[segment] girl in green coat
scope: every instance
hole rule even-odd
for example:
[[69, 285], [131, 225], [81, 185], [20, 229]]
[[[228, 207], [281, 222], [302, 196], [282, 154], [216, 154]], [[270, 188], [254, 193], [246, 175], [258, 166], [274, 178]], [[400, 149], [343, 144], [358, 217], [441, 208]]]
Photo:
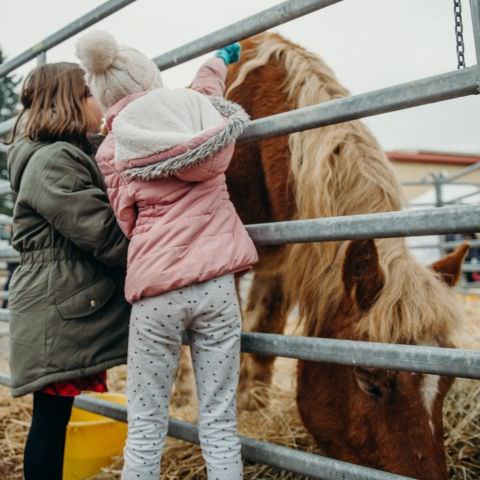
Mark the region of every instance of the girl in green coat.
[[10, 366], [12, 378], [12, 395], [18, 396], [33, 392], [34, 400], [32, 422], [25, 449], [24, 468], [26, 480], [60, 480], [62, 476], [65, 433], [75, 395], [86, 389], [105, 391], [105, 369], [126, 362], [129, 308], [123, 297], [123, 281], [127, 247], [127, 241], [119, 229], [108, 201], [102, 177], [91, 155], [91, 147], [86, 135], [98, 132], [102, 116], [101, 111], [86, 87], [83, 70], [75, 63], [57, 63], [39, 66], [30, 73], [24, 84], [21, 95], [22, 108], [14, 130], [22, 130], [8, 153], [8, 166], [11, 185], [16, 197], [13, 221], [13, 247], [20, 252], [20, 264], [14, 274], [10, 287]]

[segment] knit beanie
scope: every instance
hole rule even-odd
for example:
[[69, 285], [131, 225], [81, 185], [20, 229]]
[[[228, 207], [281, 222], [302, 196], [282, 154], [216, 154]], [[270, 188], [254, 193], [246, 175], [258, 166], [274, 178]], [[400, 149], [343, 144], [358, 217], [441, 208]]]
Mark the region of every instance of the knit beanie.
[[93, 96], [98, 100], [105, 111], [124, 97], [131, 94], [155, 89], [163, 86], [160, 72], [155, 64], [140, 52], [132, 48], [119, 45], [112, 35], [104, 31], [95, 30], [83, 35], [76, 43], [76, 54], [87, 73], [87, 83]]

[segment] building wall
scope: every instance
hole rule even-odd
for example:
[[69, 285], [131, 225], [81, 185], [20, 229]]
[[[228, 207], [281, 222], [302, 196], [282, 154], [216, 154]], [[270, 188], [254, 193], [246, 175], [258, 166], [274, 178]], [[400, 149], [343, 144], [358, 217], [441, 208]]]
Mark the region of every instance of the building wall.
[[[423, 163], [392, 161], [392, 165], [401, 182], [406, 182], [413, 181], [417, 182], [423, 179], [431, 181], [431, 173], [442, 174], [448, 177], [457, 173], [468, 167], [468, 165], [451, 165], [443, 163], [436, 164], [434, 163]], [[409, 201], [434, 187], [428, 184], [419, 186], [403, 186], [404, 192]], [[476, 183], [480, 186], [480, 169], [473, 173], [461, 178], [456, 181], [458, 183]], [[479, 199], [480, 202], [480, 194]]]

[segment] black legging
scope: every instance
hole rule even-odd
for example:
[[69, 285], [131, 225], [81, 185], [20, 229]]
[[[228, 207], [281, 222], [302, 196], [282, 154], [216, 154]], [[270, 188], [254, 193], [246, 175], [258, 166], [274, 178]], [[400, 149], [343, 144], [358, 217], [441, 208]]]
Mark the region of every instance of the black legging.
[[32, 421], [25, 448], [24, 457], [24, 474], [25, 480], [62, 480], [64, 450], [67, 424], [70, 418], [74, 397], [64, 397], [56, 395], [51, 395], [36, 391], [33, 396], [33, 410]]

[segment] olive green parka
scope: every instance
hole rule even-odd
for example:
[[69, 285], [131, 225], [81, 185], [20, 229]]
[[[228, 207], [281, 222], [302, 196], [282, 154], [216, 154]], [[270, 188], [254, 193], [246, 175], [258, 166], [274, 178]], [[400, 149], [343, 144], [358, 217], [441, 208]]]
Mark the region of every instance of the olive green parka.
[[10, 286], [9, 307], [11, 312], [10, 329], [10, 363], [13, 396], [19, 396], [38, 390], [52, 382], [83, 377], [126, 362], [129, 310], [129, 306], [124, 299], [123, 284], [128, 241], [120, 231], [108, 201], [103, 180], [94, 160], [81, 149], [67, 142], [42, 143], [19, 139], [10, 149], [8, 155], [8, 167], [11, 186], [16, 195], [13, 222], [13, 247], [20, 252], [20, 264], [13, 276]]

